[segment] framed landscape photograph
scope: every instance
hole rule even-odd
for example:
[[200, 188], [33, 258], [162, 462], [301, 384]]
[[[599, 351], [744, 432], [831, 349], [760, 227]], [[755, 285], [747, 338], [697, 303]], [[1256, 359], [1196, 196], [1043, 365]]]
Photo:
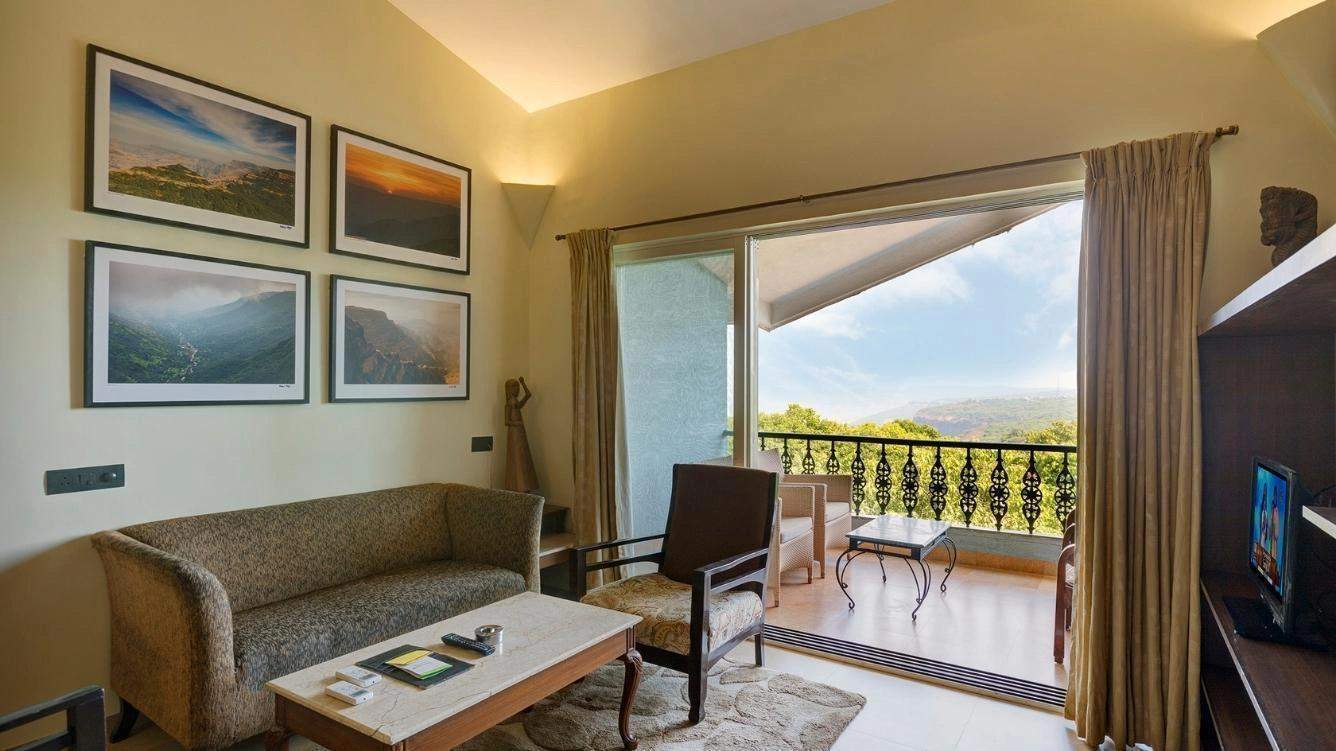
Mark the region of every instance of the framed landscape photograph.
[[309, 272], [91, 241], [85, 245], [85, 407], [279, 403], [309, 402]]
[[331, 130], [331, 251], [442, 271], [469, 274], [471, 169], [334, 125]]
[[85, 209], [97, 212], [304, 247], [309, 247], [309, 116], [91, 45], [88, 46], [87, 68]]
[[470, 295], [464, 293], [339, 276], [331, 276], [329, 395], [332, 402], [371, 401], [458, 400], [468, 399], [470, 338]]

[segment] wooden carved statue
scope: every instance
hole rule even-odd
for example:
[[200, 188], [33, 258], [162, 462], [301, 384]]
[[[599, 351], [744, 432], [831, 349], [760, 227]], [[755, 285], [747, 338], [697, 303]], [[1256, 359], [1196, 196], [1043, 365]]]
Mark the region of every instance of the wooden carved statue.
[[506, 402], [505, 411], [505, 424], [507, 428], [507, 449], [504, 486], [507, 490], [529, 493], [536, 491], [539, 487], [521, 410], [531, 397], [531, 393], [523, 378], [506, 380], [505, 385]]
[[1260, 196], [1261, 232], [1261, 244], [1274, 247], [1271, 258], [1273, 267], [1278, 265], [1315, 238], [1317, 233], [1317, 201], [1314, 195], [1300, 189], [1272, 186], [1263, 189]]

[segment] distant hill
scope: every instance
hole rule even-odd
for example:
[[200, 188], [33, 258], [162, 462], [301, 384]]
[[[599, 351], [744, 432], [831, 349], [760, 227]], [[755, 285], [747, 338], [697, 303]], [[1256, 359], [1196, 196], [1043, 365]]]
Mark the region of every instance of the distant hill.
[[425, 336], [413, 327], [401, 325], [388, 317], [383, 311], [350, 305], [345, 308], [345, 354], [344, 377], [346, 383], [381, 384], [437, 384], [458, 382], [458, 375], [450, 365], [441, 343]]
[[997, 397], [936, 403], [919, 408], [913, 415], [913, 421], [934, 427], [945, 436], [975, 440], [1001, 440], [1014, 432], [1041, 429], [1056, 421], [1075, 421], [1077, 411], [1075, 394], [1064, 395]]

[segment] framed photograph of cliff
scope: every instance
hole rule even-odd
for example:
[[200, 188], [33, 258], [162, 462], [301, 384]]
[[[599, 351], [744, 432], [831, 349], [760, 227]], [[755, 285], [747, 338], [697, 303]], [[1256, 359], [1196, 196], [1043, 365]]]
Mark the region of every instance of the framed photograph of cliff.
[[309, 399], [309, 272], [93, 241], [85, 245], [85, 336], [84, 401], [86, 407], [282, 403], [307, 403]]
[[91, 45], [87, 53], [85, 210], [309, 248], [309, 116]]
[[466, 293], [338, 276], [331, 276], [329, 394], [331, 402], [441, 400], [465, 400], [469, 397], [470, 296]]
[[337, 126], [331, 128], [331, 252], [468, 275], [470, 266], [470, 242], [471, 169]]

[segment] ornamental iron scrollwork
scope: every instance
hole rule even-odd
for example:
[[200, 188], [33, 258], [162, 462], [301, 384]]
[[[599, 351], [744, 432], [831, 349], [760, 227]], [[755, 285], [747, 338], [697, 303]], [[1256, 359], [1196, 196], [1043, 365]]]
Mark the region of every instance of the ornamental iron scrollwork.
[[887, 458], [885, 444], [881, 444], [880, 456], [875, 469], [875, 496], [878, 507], [878, 514], [887, 514], [891, 495], [891, 469]]
[[1065, 525], [1068, 518], [1074, 510], [1077, 500], [1075, 481], [1069, 466], [1069, 454], [1064, 451], [1062, 468], [1058, 475], [1055, 483], [1056, 489], [1054, 498], [1055, 502], [1055, 512], [1059, 525]]
[[789, 443], [787, 438], [783, 438], [782, 449], [780, 457], [783, 470], [785, 474], [792, 474], [792, 457], [789, 448]]
[[902, 498], [907, 516], [914, 517], [919, 495], [919, 470], [914, 460], [914, 448], [911, 444], [908, 448], [908, 457], [902, 468], [902, 480], [901, 484]]
[[1029, 533], [1033, 534], [1036, 523], [1042, 512], [1041, 506], [1043, 497], [1041, 486], [1041, 479], [1036, 467], [1034, 452], [1030, 451], [1028, 466], [1022, 478], [1021, 496], [1022, 500], [1021, 512], [1023, 517], [1026, 521]]
[[806, 450], [802, 460], [802, 474], [815, 474], [816, 466], [814, 457], [812, 451], [811, 440], [806, 440]]
[[996, 463], [990, 475], [989, 496], [989, 509], [995, 520], [995, 526], [997, 530], [1001, 530], [1003, 522], [1009, 509], [1010, 490], [1008, 485], [1009, 477], [1003, 462], [1002, 452], [999, 448], [996, 453]]
[[972, 518], [976, 510], [980, 489], [978, 483], [978, 474], [973, 464], [972, 457], [972, 450], [967, 447], [965, 462], [961, 470], [959, 478], [960, 507], [966, 527], [970, 527]]
[[861, 442], [855, 444], [855, 453], [851, 464], [852, 484], [852, 498], [855, 514], [861, 514], [863, 501], [865, 500], [865, 494], [866, 466], [861, 454]]
[[832, 440], [830, 443], [830, 448], [827, 460], [825, 464], [826, 473], [832, 475], [839, 474], [840, 470], [840, 465], [836, 449], [836, 442]]
[[934, 463], [930, 470], [929, 476], [930, 480], [928, 487], [929, 497], [929, 504], [935, 519], [940, 520], [947, 504], [947, 498], [948, 488], [946, 471], [941, 461], [941, 446], [936, 447]]

